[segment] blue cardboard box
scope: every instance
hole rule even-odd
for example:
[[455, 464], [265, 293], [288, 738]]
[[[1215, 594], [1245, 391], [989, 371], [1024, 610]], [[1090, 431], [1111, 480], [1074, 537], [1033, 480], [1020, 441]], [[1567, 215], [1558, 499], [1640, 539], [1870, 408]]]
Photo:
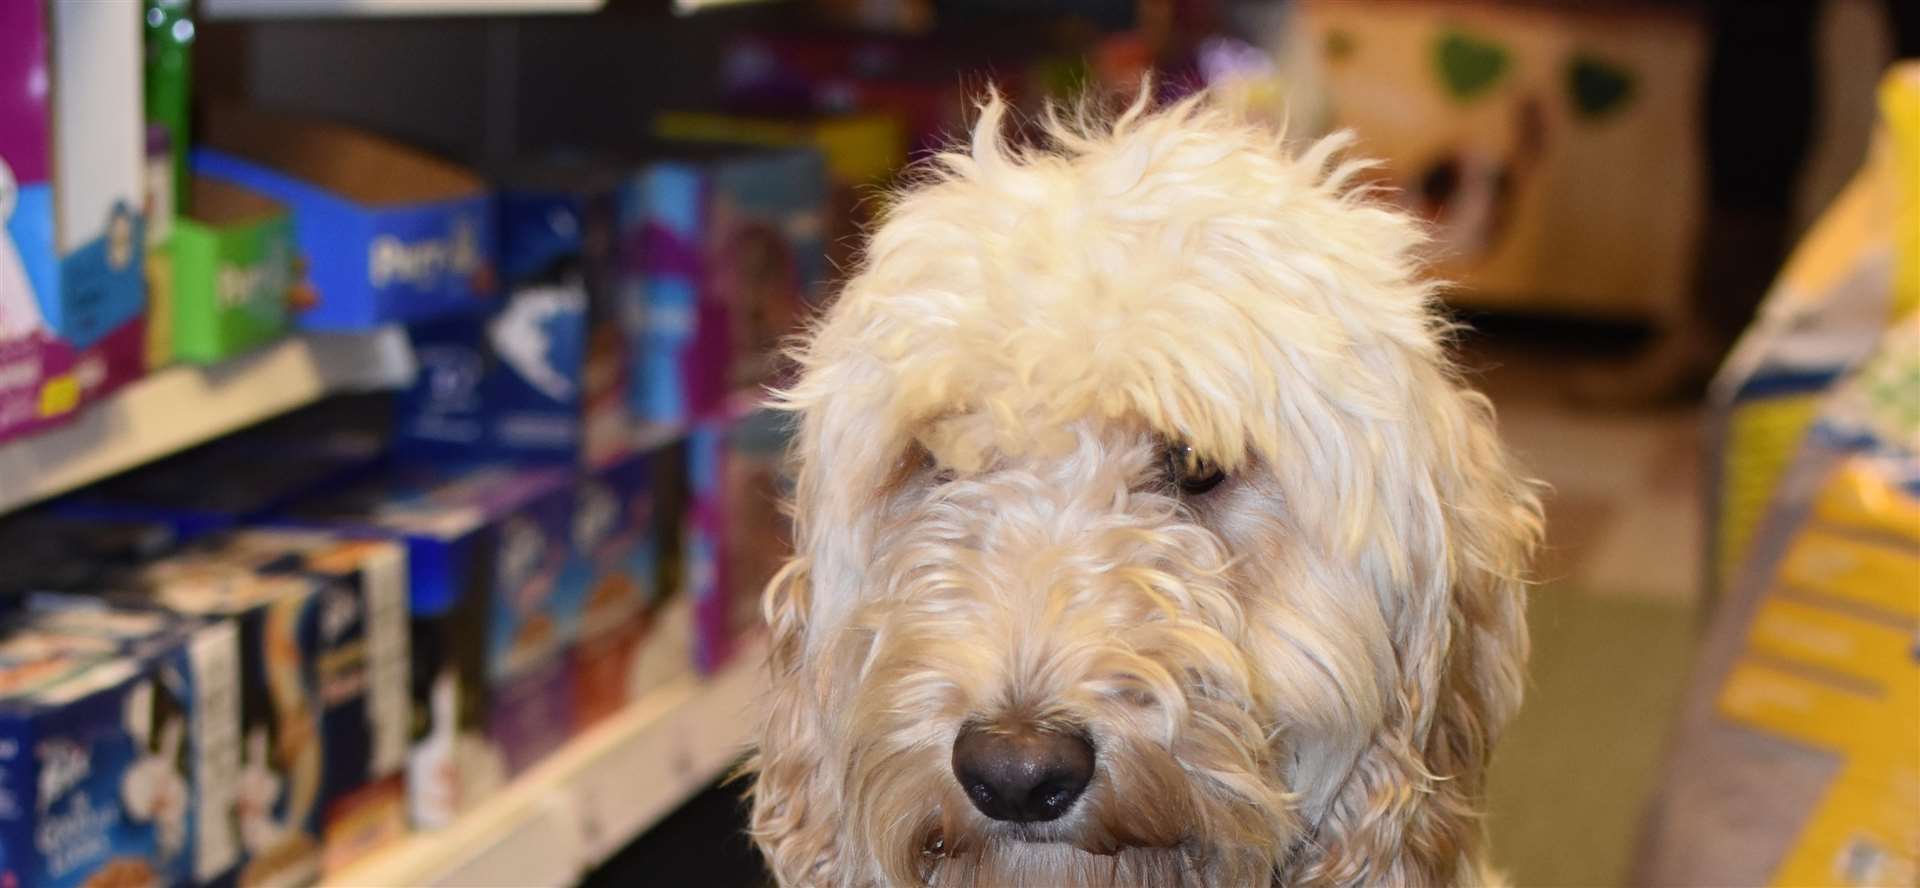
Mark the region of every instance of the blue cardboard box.
[[629, 352], [621, 317], [625, 311], [611, 279], [614, 179], [581, 163], [524, 171], [508, 178], [499, 197], [504, 298], [495, 310], [483, 316], [467, 315], [415, 326], [409, 330], [420, 369], [413, 386], [399, 398], [398, 445], [403, 452], [425, 458], [476, 461], [513, 460], [593, 464], [618, 451], [631, 425], [627, 399]]
[[482, 181], [468, 171], [380, 138], [341, 127], [257, 112], [222, 109], [205, 115], [203, 130], [205, 146], [193, 152], [194, 172], [246, 187], [287, 206], [293, 212], [295, 235], [311, 287], [303, 291], [313, 304], [295, 306], [298, 326], [319, 330], [360, 330], [388, 323], [409, 323], [484, 309], [496, 294], [497, 225], [493, 198]]
[[0, 881], [25, 888], [110, 884], [149, 885], [200, 883], [230, 869], [238, 852], [225, 793], [238, 769], [238, 652], [232, 624], [155, 619], [159, 615], [104, 608], [95, 602], [89, 619], [72, 621], [73, 612], [61, 606], [43, 620], [33, 615], [17, 618], [0, 643], [0, 751]]

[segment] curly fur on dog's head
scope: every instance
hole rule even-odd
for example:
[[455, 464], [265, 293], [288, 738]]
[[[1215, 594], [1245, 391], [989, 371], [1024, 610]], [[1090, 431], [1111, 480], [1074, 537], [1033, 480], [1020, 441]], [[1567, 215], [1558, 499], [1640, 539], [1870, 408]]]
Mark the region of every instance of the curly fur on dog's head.
[[[968, 151], [946, 154], [890, 206], [856, 274], [798, 352], [802, 375], [780, 398], [797, 416], [797, 556], [766, 591], [774, 688], [752, 761], [752, 831], [783, 885], [1443, 885], [1481, 877], [1479, 804], [1489, 746], [1520, 703], [1526, 643], [1521, 575], [1540, 531], [1538, 500], [1502, 454], [1487, 400], [1463, 388], [1442, 349], [1447, 330], [1417, 269], [1418, 227], [1353, 184], [1366, 163], [1338, 158], [1347, 140], [1330, 137], [1291, 157], [1280, 139], [1195, 100], [1153, 113], [1140, 102], [1109, 124], [1048, 122], [1046, 147], [1021, 150], [1003, 144], [1001, 103], [984, 106]], [[1098, 755], [1092, 784], [1064, 817], [1046, 824], [1001, 824], [975, 812], [949, 764], [962, 727], [1011, 720], [1084, 732]], [[1185, 445], [1228, 475], [1202, 494], [1171, 483], [1166, 452]]]

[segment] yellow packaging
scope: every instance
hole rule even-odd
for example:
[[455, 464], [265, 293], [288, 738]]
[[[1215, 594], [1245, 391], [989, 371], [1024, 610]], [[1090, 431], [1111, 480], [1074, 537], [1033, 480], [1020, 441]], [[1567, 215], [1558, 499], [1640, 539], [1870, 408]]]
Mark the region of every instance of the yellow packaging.
[[1880, 112], [1891, 137], [1895, 171], [1893, 182], [1894, 203], [1895, 283], [1893, 293], [1894, 315], [1901, 315], [1920, 307], [1920, 62], [1908, 61], [1895, 65], [1883, 81], [1879, 93]]

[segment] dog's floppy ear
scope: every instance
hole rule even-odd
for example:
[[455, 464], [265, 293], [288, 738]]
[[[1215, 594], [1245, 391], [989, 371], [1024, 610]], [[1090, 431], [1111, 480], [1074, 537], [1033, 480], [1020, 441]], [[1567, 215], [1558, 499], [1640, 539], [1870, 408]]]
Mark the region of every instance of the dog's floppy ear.
[[839, 869], [833, 863], [836, 854], [834, 793], [821, 758], [821, 705], [816, 671], [808, 659], [806, 633], [810, 595], [808, 567], [804, 556], [791, 560], [770, 582], [762, 603], [771, 638], [768, 657], [772, 686], [754, 752], [744, 769], [753, 776], [750, 830], [781, 886], [810, 886], [824, 883], [826, 875]]
[[1414, 456], [1410, 521], [1378, 544], [1402, 547], [1411, 557], [1385, 600], [1398, 601], [1398, 614], [1389, 616], [1399, 673], [1384, 724], [1362, 756], [1315, 839], [1323, 852], [1306, 867], [1304, 884], [1353, 886], [1476, 884], [1485, 874], [1463, 870], [1478, 861], [1485, 768], [1494, 740], [1521, 704], [1528, 639], [1524, 616], [1525, 572], [1541, 534], [1540, 506], [1533, 485], [1515, 473], [1497, 439], [1490, 402], [1460, 385], [1445, 368], [1428, 364], [1416, 370], [1417, 388], [1430, 394], [1412, 400], [1416, 411], [1405, 431], [1408, 452]]

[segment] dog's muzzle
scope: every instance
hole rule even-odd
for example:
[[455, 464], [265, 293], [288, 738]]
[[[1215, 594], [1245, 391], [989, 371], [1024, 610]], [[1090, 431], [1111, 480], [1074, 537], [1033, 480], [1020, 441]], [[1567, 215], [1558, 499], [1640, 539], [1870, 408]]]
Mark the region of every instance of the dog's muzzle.
[[1083, 735], [1020, 726], [1011, 728], [977, 725], [963, 729], [953, 747], [952, 770], [974, 807], [993, 820], [1015, 823], [1048, 822], [1062, 817], [1086, 789], [1094, 774], [1095, 752], [1091, 742]]

